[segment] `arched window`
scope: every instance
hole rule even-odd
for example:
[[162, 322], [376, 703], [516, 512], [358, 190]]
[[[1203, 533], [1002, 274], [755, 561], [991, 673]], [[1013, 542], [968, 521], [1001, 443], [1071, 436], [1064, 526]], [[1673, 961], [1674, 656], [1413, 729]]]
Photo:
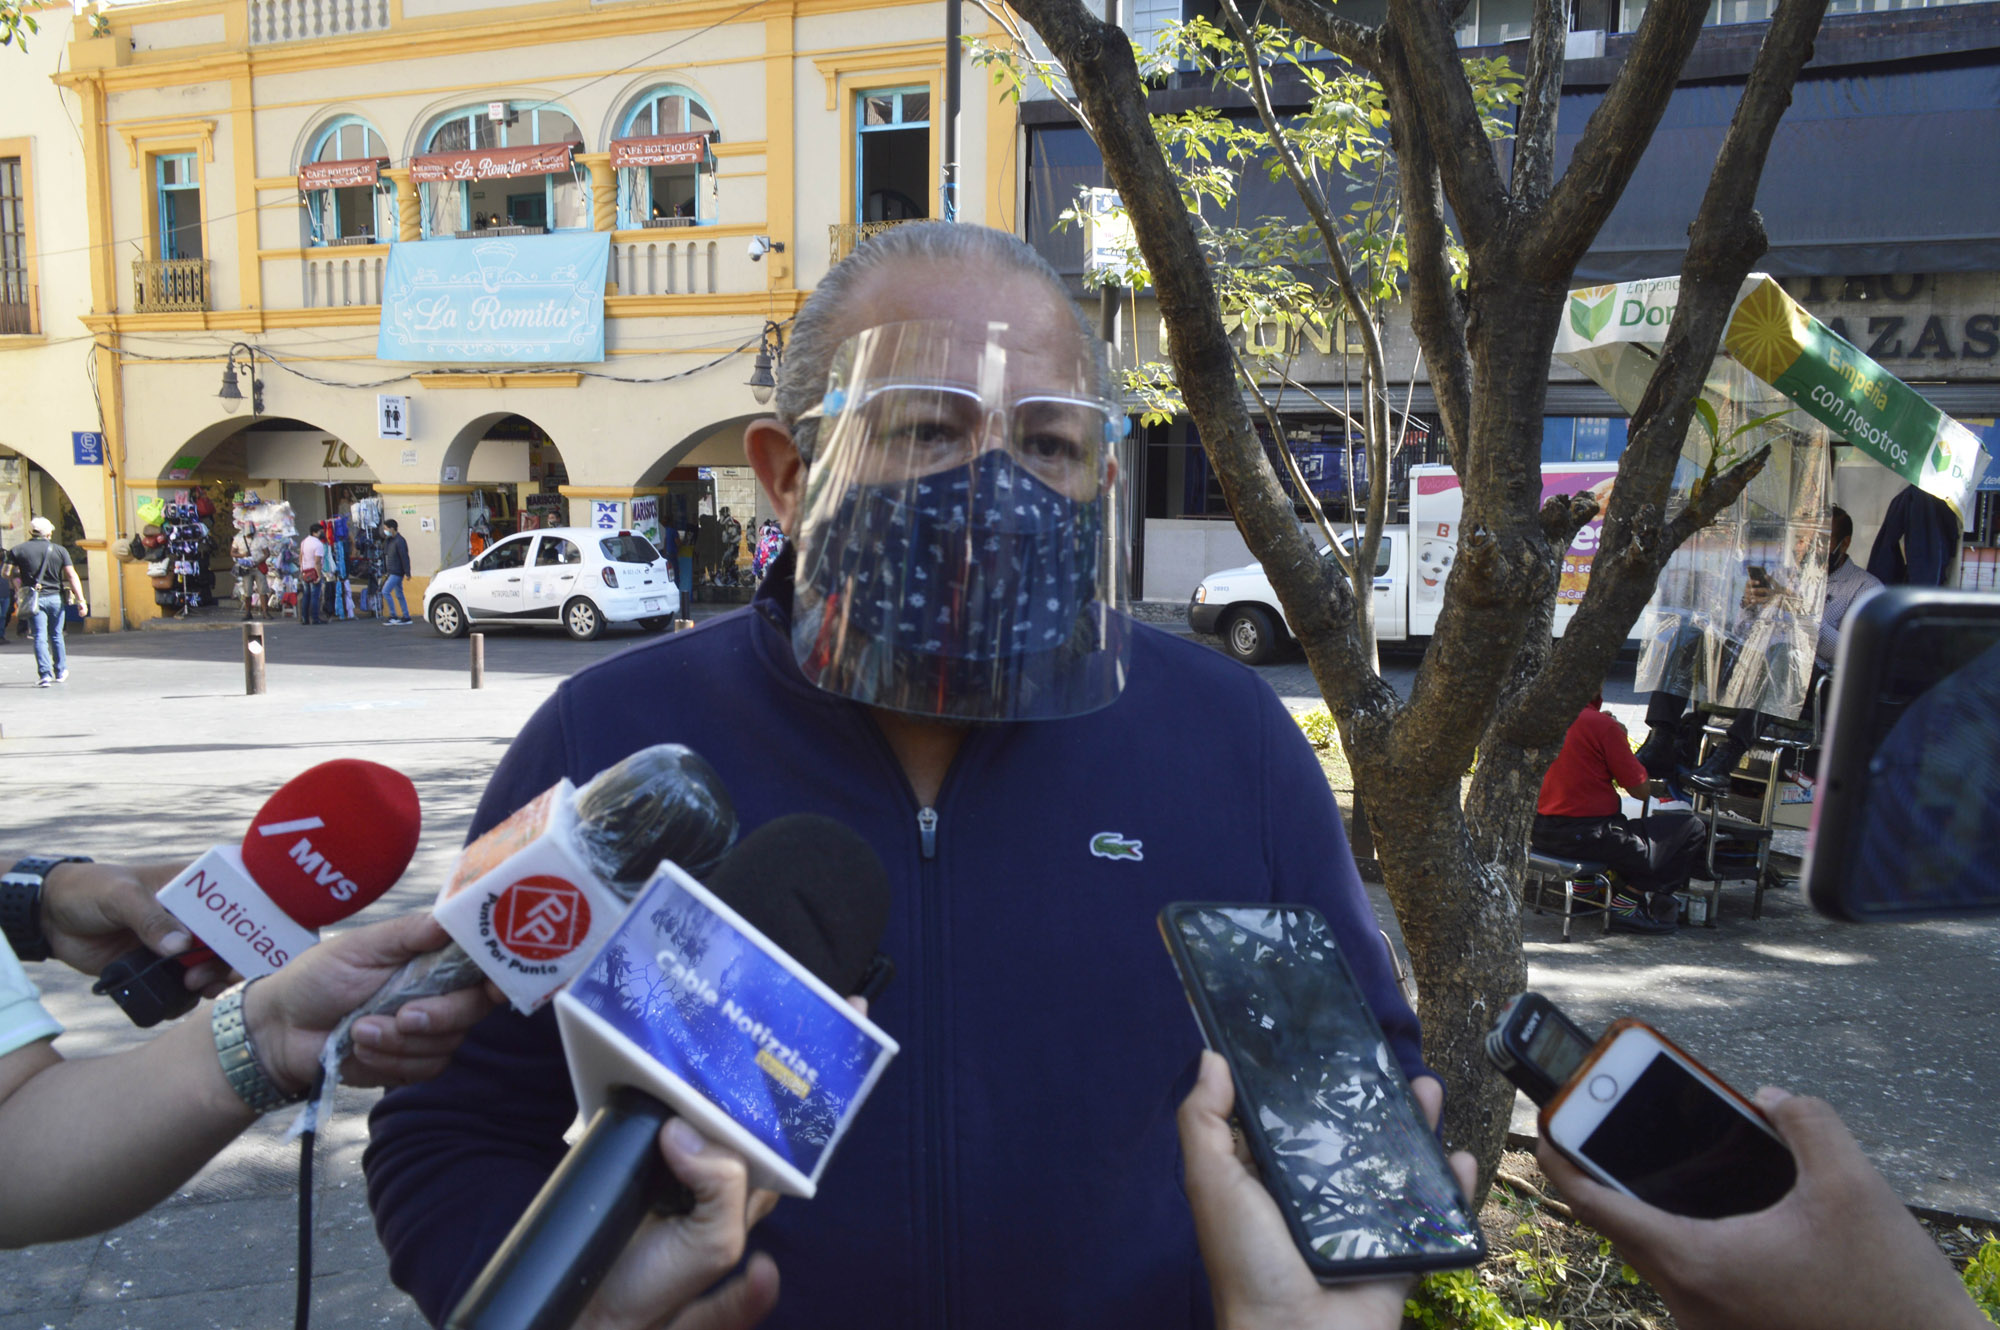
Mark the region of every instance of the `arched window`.
[[712, 145], [721, 137], [711, 112], [691, 91], [668, 84], [644, 92], [625, 114], [611, 149], [618, 176], [620, 228], [713, 224], [719, 213]]
[[[587, 169], [566, 159], [554, 167], [529, 173], [429, 181], [421, 183], [423, 232], [427, 236], [443, 236], [501, 226], [552, 229], [590, 229], [592, 222]], [[480, 104], [456, 109], [435, 119], [420, 138], [419, 157], [493, 149], [515, 149], [546, 145], [584, 145], [574, 118], [558, 107], [535, 101]]]
[[378, 166], [388, 156], [383, 138], [365, 121], [350, 115], [332, 121], [318, 133], [302, 164], [300, 183], [310, 245], [370, 243], [391, 238], [395, 231], [395, 201], [392, 183], [379, 176]]

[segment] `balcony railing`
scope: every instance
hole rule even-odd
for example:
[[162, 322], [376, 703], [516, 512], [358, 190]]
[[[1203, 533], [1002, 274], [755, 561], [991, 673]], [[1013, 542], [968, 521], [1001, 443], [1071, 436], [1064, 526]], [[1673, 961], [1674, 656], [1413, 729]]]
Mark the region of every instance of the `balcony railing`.
[[303, 267], [303, 300], [306, 308], [380, 305], [387, 247], [383, 246], [377, 254], [360, 255], [350, 253], [334, 254], [315, 250], [305, 259]]
[[209, 308], [206, 279], [207, 259], [170, 259], [166, 260], [134, 260], [132, 267], [135, 292], [134, 311], [141, 313], [204, 311]]
[[384, 30], [389, 26], [389, 0], [249, 0], [249, 38], [253, 45], [289, 42]]
[[835, 224], [829, 227], [830, 239], [830, 261], [836, 263], [850, 255], [859, 244], [907, 221], [917, 221], [926, 219], [913, 218], [852, 224]]
[[31, 334], [35, 331], [32, 306], [24, 301], [17, 302], [0, 300], [0, 335], [16, 335]]
[[621, 295], [694, 295], [718, 293], [719, 257], [717, 242], [698, 240], [672, 241], [664, 240], [614, 244], [611, 276]]

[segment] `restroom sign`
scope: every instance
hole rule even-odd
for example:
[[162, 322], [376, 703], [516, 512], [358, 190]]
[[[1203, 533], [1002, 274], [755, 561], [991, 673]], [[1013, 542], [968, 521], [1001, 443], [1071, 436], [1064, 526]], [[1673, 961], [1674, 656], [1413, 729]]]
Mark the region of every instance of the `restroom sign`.
[[378, 394], [378, 437], [387, 440], [409, 440], [411, 436], [410, 419], [410, 398], [405, 395]]

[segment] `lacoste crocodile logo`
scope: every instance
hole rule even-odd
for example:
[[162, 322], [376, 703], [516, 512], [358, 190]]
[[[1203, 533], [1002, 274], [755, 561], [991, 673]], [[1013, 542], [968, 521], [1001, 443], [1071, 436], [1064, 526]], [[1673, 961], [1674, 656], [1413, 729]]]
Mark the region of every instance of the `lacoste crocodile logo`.
[[1090, 840], [1090, 850], [1093, 856], [1107, 859], [1143, 861], [1142, 841], [1125, 838], [1117, 832], [1099, 832]]

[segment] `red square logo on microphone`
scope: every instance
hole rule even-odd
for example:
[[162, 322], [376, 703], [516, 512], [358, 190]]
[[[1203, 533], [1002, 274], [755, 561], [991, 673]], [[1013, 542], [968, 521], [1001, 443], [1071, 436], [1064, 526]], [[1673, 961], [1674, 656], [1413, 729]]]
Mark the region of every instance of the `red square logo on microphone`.
[[502, 947], [527, 961], [543, 962], [557, 959], [572, 952], [590, 932], [590, 904], [581, 890], [570, 882], [552, 875], [529, 876], [508, 887], [494, 903], [492, 925]]

